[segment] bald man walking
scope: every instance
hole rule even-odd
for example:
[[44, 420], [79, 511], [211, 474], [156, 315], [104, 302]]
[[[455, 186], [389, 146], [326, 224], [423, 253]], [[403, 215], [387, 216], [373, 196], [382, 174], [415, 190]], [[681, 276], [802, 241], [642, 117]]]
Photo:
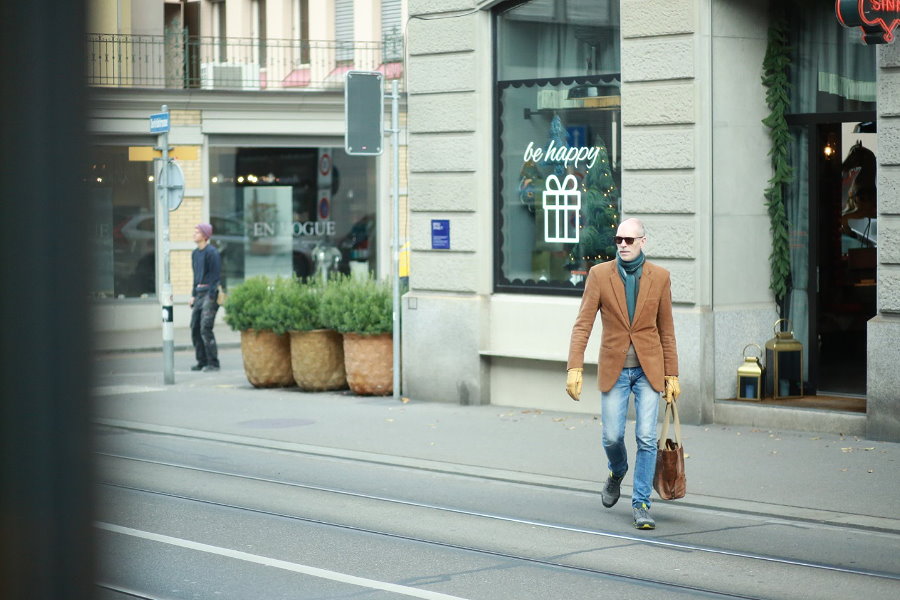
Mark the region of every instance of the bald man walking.
[[620, 485], [629, 468], [624, 438], [630, 395], [634, 395], [637, 449], [634, 466], [632, 503], [634, 528], [655, 529], [655, 521], [650, 515], [652, 484], [656, 465], [658, 406], [661, 392], [667, 402], [674, 402], [680, 393], [678, 378], [678, 363], [672, 309], [670, 275], [668, 271], [646, 260], [643, 251], [647, 238], [644, 226], [640, 220], [632, 218], [624, 221], [619, 225], [615, 239], [617, 250], [616, 260], [598, 264], [590, 270], [570, 341], [566, 391], [575, 400], [580, 400], [585, 350], [598, 310], [601, 314], [602, 330], [598, 372], [598, 381], [601, 397], [603, 445], [608, 459], [609, 475], [601, 494], [603, 505], [609, 508], [616, 504], [620, 495]]

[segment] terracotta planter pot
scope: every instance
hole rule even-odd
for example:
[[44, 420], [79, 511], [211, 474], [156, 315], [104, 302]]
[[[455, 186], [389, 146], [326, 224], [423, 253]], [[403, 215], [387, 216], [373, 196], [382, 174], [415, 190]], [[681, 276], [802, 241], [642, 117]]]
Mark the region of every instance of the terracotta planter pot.
[[393, 357], [392, 334], [370, 335], [348, 334], [343, 335], [343, 342], [347, 380], [350, 388], [355, 394], [364, 395], [391, 395], [393, 391]]
[[294, 385], [294, 381], [291, 364], [290, 340], [287, 334], [278, 335], [270, 331], [258, 331], [250, 329], [241, 331], [241, 346], [244, 369], [249, 382], [256, 387], [282, 387]]
[[308, 391], [319, 391], [341, 389], [347, 386], [342, 338], [341, 334], [332, 330], [321, 329], [310, 331], [290, 331], [290, 348], [293, 377], [300, 389]]

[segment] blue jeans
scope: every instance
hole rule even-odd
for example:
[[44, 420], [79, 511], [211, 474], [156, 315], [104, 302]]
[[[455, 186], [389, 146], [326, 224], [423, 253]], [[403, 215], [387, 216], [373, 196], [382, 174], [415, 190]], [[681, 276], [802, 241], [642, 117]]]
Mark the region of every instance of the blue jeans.
[[656, 466], [657, 444], [657, 427], [660, 393], [653, 389], [640, 367], [626, 368], [622, 370], [618, 379], [610, 391], [601, 393], [602, 427], [602, 441], [608, 460], [609, 470], [617, 477], [624, 476], [628, 469], [627, 453], [624, 440], [626, 420], [630, 394], [634, 393], [635, 401], [637, 449], [633, 481], [632, 507], [638, 507], [644, 502], [649, 508], [652, 483]]

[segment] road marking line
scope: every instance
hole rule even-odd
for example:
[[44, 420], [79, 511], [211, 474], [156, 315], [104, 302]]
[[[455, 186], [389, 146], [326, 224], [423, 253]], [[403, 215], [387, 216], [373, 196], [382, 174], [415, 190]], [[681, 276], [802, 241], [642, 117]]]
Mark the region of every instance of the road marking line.
[[157, 392], [164, 391], [164, 388], [132, 385], [113, 385], [109, 386], [100, 386], [92, 388], [92, 393], [97, 396], [131, 394]]
[[221, 556], [285, 570], [311, 576], [372, 589], [386, 591], [425, 600], [466, 600], [459, 597], [360, 577], [243, 552], [226, 548], [219, 547], [103, 522], [95, 522], [95, 527], [107, 531]]

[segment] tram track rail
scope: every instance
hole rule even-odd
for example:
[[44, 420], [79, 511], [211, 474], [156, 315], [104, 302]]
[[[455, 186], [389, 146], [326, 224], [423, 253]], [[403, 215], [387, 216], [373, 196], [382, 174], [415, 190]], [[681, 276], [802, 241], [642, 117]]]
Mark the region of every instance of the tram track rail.
[[162, 597], [149, 595], [145, 592], [142, 592], [106, 582], [101, 581], [94, 584], [96, 588], [114, 593], [124, 598], [131, 598], [139, 600], [169, 600]]
[[[598, 529], [589, 529], [561, 524], [425, 503], [327, 487], [177, 463], [103, 452], [96, 454], [110, 458], [190, 471], [220, 477], [232, 478], [381, 503], [467, 517], [476, 518], [561, 532], [585, 535], [682, 552], [693, 552], [798, 568], [900, 582], [900, 574], [808, 561], [681, 542], [668, 539], [633, 535]], [[450, 543], [319, 519], [207, 499], [189, 495], [105, 481], [97, 481], [101, 485], [141, 493], [150, 494], [225, 508], [233, 509], [331, 527], [485, 554], [547, 566], [570, 569], [604, 575], [617, 575], [605, 571]], [[755, 598], [751, 596], [725, 594], [721, 597]], [[663, 583], [653, 579], [635, 578], [642, 582]], [[719, 594], [717, 590], [696, 590]]]
[[[737, 600], [766, 600], [761, 597], [727, 592], [646, 577], [634, 576], [600, 569], [574, 565], [517, 554], [434, 540], [312, 518], [197, 498], [185, 495], [111, 483], [100, 483], [103, 485], [140, 493], [193, 502], [216, 507], [249, 512], [265, 516], [284, 519], [398, 540], [461, 551], [533, 565], [598, 576], [625, 583], [635, 583], [668, 590], [675, 589], [707, 598], [719, 598]], [[144, 596], [136, 595], [137, 598], [150, 598]]]
[[[463, 464], [452, 464], [434, 460], [392, 456], [371, 452], [275, 441], [265, 439], [119, 420], [97, 419], [94, 423], [101, 428], [231, 446], [364, 464], [403, 468], [411, 470], [564, 491], [598, 494], [603, 482], [570, 479]], [[680, 500], [671, 506], [681, 509], [692, 509], [763, 518], [792, 524], [803, 523], [812, 526], [864, 532], [873, 532], [900, 536], [900, 522], [862, 516], [863, 523], [853, 515], [830, 510], [822, 511], [811, 510], [807, 507], [784, 505], [769, 505], [758, 502], [746, 502], [729, 498], [704, 495], [701, 502], [692, 502], [690, 498]]]

